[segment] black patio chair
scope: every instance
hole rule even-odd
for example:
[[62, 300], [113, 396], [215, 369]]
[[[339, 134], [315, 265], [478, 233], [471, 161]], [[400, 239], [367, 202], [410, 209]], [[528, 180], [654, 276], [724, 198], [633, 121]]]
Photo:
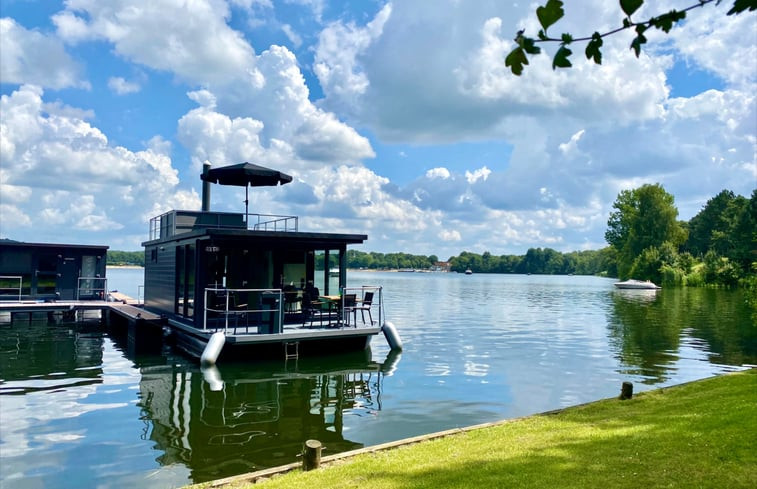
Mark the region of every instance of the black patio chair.
[[361, 313], [362, 320], [365, 325], [364, 313], [367, 311], [369, 315], [370, 324], [373, 325], [374, 323], [372, 319], [371, 310], [374, 294], [375, 293], [371, 291], [366, 291], [362, 300], [362, 301], [355, 306], [355, 311], [359, 310]]

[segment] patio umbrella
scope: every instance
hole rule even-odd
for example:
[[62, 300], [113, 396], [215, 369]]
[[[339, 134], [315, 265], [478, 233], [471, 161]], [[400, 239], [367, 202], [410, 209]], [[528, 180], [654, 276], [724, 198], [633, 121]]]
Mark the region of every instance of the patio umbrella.
[[269, 186], [283, 185], [292, 181], [292, 177], [279, 171], [246, 162], [238, 164], [209, 169], [206, 174], [201, 175], [201, 179], [208, 182], [222, 185], [245, 186], [245, 216], [248, 216], [248, 187]]

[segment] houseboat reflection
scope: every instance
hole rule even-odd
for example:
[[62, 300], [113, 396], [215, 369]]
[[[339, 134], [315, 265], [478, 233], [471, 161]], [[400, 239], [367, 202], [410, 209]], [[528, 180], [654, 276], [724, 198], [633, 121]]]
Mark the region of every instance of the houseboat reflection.
[[183, 464], [190, 468], [193, 481], [200, 482], [295, 462], [306, 439], [319, 439], [327, 448], [329, 454], [360, 448], [362, 444], [345, 438], [345, 421], [348, 416], [372, 416], [381, 409], [381, 386], [384, 367], [391, 371], [397, 358], [395, 353], [385, 364], [370, 361], [370, 351], [362, 351], [354, 354], [294, 362], [255, 366], [254, 370], [243, 364], [230, 364], [203, 370], [185, 365], [146, 366], [141, 368], [140, 403], [143, 418], [150, 423], [149, 433], [144, 434], [164, 453], [157, 459], [162, 465]]

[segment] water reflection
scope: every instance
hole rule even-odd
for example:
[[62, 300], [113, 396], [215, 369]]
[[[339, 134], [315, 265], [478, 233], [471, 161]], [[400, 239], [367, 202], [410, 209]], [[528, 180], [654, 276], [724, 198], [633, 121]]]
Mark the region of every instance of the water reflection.
[[54, 390], [69, 386], [96, 384], [101, 382], [103, 355], [103, 334], [97, 323], [77, 325], [48, 323], [47, 316], [35, 317], [31, 319], [23, 319], [3, 325], [0, 334], [0, 394], [23, 394], [36, 391]]
[[344, 431], [345, 416], [374, 416], [381, 408], [381, 389], [384, 372], [391, 373], [397, 360], [395, 356], [382, 364], [371, 361], [369, 350], [354, 355], [263, 365], [223, 365], [205, 370], [185, 364], [140, 366], [139, 403], [143, 418], [151, 423], [152, 428], [148, 436], [163, 453], [157, 460], [161, 465], [184, 464], [190, 469], [192, 481], [198, 482], [289, 463], [296, 461], [306, 439], [319, 439], [327, 448], [327, 453], [335, 453], [360, 448], [362, 444], [349, 440]]
[[667, 381], [684, 355], [704, 355], [707, 361], [714, 364], [735, 365], [754, 364], [757, 360], [757, 328], [750, 324], [741, 291], [723, 291], [699, 288], [694, 288], [653, 291], [613, 291], [612, 296], [613, 307], [608, 318], [610, 342], [620, 363], [622, 373], [640, 376], [645, 384], [655, 384]]

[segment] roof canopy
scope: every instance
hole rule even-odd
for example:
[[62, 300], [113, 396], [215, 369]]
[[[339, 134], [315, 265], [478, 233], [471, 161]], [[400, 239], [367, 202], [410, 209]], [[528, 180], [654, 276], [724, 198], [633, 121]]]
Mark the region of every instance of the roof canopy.
[[251, 186], [255, 187], [260, 186], [274, 186], [292, 182], [292, 177], [279, 171], [246, 162], [243, 163], [210, 169], [206, 175], [201, 175], [202, 180], [222, 185], [241, 186]]

